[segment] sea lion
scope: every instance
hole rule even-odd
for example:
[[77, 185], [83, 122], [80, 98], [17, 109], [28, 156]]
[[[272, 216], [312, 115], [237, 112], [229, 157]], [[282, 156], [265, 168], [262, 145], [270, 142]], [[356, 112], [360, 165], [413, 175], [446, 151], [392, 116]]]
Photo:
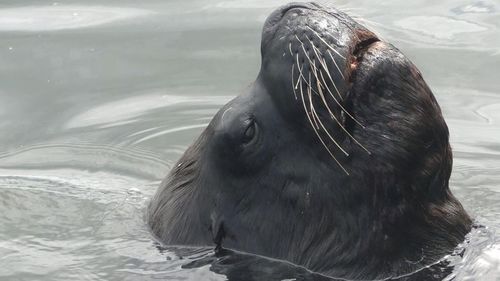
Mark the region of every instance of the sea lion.
[[153, 233], [166, 245], [213, 245], [285, 260], [329, 276], [359, 279], [384, 278], [408, 273], [434, 262], [453, 250], [471, 228], [471, 220], [459, 202], [451, 193], [448, 184], [452, 166], [452, 158], [448, 129], [437, 102], [418, 69], [394, 46], [381, 40], [372, 32], [341, 11], [313, 3], [291, 3], [276, 10], [267, 19], [263, 28], [261, 45], [262, 63], [258, 77], [247, 92], [241, 94], [222, 107], [198, 139], [187, 150], [161, 185], [148, 208], [148, 221]]

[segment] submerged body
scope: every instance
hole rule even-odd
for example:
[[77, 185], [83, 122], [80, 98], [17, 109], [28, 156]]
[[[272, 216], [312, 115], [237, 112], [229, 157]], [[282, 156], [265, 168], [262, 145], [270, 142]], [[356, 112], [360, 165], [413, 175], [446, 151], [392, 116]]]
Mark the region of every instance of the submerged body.
[[448, 184], [452, 163], [447, 127], [435, 98], [416, 68], [400, 51], [338, 10], [311, 3], [293, 3], [280, 8], [271, 14], [265, 24], [262, 37], [262, 65], [258, 77], [249, 90], [233, 99], [219, 111], [199, 138], [185, 153], [159, 188], [148, 209], [148, 220], [154, 234], [165, 244], [186, 245], [214, 245], [286, 260], [327, 275], [346, 278], [383, 278], [408, 273], [436, 261], [455, 247], [470, 229], [470, 218], [449, 190]]

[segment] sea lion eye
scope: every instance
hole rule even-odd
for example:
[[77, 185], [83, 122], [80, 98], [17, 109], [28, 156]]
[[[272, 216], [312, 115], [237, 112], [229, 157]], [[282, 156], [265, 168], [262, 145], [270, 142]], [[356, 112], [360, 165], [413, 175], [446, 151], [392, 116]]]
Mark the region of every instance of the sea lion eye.
[[247, 144], [248, 143], [254, 139], [257, 133], [257, 126], [255, 121], [254, 120], [250, 120], [247, 127], [244, 132], [243, 137], [243, 143]]

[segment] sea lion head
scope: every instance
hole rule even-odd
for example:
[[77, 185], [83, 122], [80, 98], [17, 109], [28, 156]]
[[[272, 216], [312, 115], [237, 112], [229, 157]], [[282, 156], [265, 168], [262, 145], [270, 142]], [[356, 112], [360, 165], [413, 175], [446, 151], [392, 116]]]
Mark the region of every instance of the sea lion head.
[[452, 165], [452, 158], [447, 127], [435, 98], [416, 67], [397, 49], [341, 11], [311, 3], [292, 3], [277, 9], [266, 20], [262, 35], [262, 64], [257, 78], [250, 88], [223, 106], [197, 140], [185, 153], [162, 184], [149, 207], [149, 223], [160, 240], [166, 244], [215, 245], [286, 260], [325, 274], [355, 278], [387, 277], [392, 274], [405, 273], [434, 261], [450, 251], [462, 240], [470, 226], [470, 219], [449, 190], [448, 183]]

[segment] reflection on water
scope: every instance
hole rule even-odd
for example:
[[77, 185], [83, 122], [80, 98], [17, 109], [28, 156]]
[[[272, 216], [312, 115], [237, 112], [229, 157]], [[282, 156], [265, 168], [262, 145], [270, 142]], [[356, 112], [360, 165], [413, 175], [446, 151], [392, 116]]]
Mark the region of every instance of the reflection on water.
[[97, 6], [78, 6], [55, 5], [51, 6], [32, 6], [16, 8], [9, 8], [0, 10], [0, 31], [44, 31], [81, 28], [95, 26], [140, 16], [145, 16], [151, 14], [150, 11], [128, 8]]
[[[179, 1], [94, 1], [90, 4], [76, 0], [59, 3], [29, 0], [23, 2], [7, 0], [0, 2], [0, 180], [0, 280], [227, 280], [252, 276], [258, 280], [320, 280], [324, 278], [292, 265], [238, 253], [215, 256], [211, 249], [160, 249], [155, 243], [144, 222], [144, 206], [162, 179], [186, 148], [207, 124], [218, 109], [252, 82], [259, 68], [260, 31], [264, 19], [274, 7], [285, 2], [280, 0], [223, 1], [209, 0]], [[341, 7], [364, 18], [363, 22], [404, 51], [421, 70], [440, 103], [449, 126], [455, 159], [451, 187], [480, 226], [474, 229], [458, 252], [420, 274], [450, 274], [448, 280], [497, 280], [500, 275], [500, 83], [497, 76], [500, 59], [499, 4], [492, 1], [386, 1], [382, 3], [338, 0], [327, 4]]]
[[[182, 104], [190, 104], [192, 105], [201, 104], [206, 106], [211, 105], [218, 105], [223, 104], [228, 101], [230, 97], [222, 96], [199, 96], [195, 97], [166, 95], [160, 94], [156, 95], [148, 94], [111, 102], [97, 106], [75, 116], [66, 124], [65, 128], [73, 128], [99, 125], [101, 128], [105, 127], [122, 125], [134, 120], [134, 118], [144, 115], [147, 111], [160, 110], [168, 110], [168, 107], [178, 107]], [[139, 134], [134, 132], [134, 135]]]
[[450, 40], [462, 33], [479, 32], [487, 30], [487, 28], [470, 22], [445, 17], [433, 16], [415, 16], [411, 17], [408, 17], [395, 22], [395, 25], [400, 28], [421, 33], [430, 36], [440, 39]]

